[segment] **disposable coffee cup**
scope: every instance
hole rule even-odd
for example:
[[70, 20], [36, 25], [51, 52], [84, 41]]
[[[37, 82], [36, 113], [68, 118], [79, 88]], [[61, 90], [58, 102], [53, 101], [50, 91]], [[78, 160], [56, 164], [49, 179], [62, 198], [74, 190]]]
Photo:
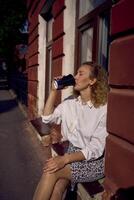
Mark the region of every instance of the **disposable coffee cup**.
[[65, 76], [64, 76], [60, 79], [54, 79], [54, 85], [55, 89], [59, 90], [62, 89], [67, 86], [71, 86], [75, 85], [75, 80], [72, 74], [70, 74]]

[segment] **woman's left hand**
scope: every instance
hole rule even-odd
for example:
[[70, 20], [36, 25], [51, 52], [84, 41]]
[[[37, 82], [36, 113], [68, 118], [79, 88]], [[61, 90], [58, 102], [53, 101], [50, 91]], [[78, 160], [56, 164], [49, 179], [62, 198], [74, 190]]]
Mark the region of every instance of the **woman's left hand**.
[[44, 172], [47, 173], [45, 172], [53, 173], [60, 169], [64, 167], [66, 163], [65, 164], [65, 160], [64, 156], [55, 156], [57, 157], [53, 157], [47, 160], [44, 168]]

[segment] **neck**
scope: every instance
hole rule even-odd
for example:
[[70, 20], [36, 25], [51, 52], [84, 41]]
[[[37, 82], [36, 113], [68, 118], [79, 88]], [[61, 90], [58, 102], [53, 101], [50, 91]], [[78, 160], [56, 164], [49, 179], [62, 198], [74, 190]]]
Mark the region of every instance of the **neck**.
[[80, 94], [82, 102], [86, 102], [90, 100], [91, 100], [91, 94], [90, 90], [86, 91], [81, 91]]

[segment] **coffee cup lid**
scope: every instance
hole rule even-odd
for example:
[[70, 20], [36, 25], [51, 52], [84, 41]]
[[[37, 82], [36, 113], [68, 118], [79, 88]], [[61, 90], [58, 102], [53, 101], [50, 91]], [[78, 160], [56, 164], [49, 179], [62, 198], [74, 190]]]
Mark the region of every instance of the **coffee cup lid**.
[[58, 87], [57, 81], [55, 79], [54, 82], [54, 86], [56, 90]]

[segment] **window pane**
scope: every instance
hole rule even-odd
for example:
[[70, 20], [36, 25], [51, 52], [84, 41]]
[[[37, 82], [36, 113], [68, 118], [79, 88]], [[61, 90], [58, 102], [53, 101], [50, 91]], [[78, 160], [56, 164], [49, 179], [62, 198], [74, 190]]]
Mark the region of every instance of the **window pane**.
[[51, 78], [52, 70], [51, 72], [52, 68], [51, 70], [52, 62], [52, 50], [50, 47], [49, 52], [49, 56], [48, 54], [49, 58], [48, 57], [49, 61], [49, 66], [48, 67], [49, 71], [47, 75], [48, 76], [49, 76], [48, 82], [49, 80], [48, 85], [48, 90], [50, 94], [51, 85], [52, 77]]
[[92, 61], [92, 52], [93, 36], [93, 28], [90, 28], [86, 30], [82, 33], [82, 41], [81, 48], [82, 46], [81, 51], [81, 63], [88, 61]]
[[107, 0], [79, 0], [80, 4], [79, 2], [79, 18], [83, 17], [85, 15], [100, 5], [106, 1]]
[[53, 19], [52, 19], [48, 21], [47, 26], [47, 42], [51, 41], [52, 39], [52, 29]]
[[108, 47], [108, 27], [109, 19], [106, 15], [104, 18], [103, 16], [100, 20], [99, 35], [99, 43], [98, 58], [98, 63], [105, 67], [106, 69], [107, 67]]

